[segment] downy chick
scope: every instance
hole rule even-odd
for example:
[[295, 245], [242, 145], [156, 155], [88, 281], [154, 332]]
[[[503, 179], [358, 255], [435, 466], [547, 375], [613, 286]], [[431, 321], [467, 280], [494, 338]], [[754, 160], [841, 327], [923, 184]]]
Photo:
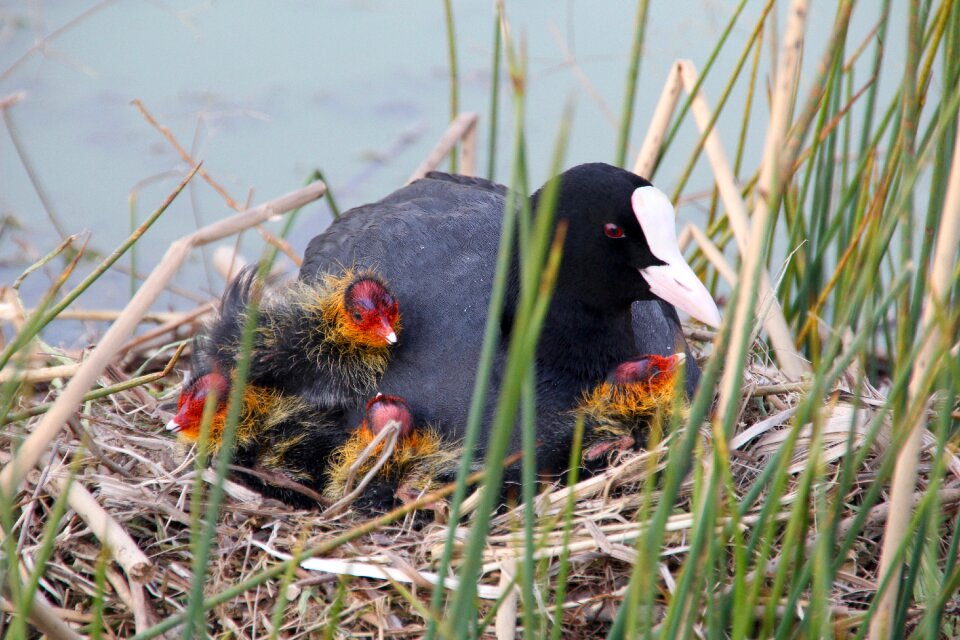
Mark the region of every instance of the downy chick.
[[416, 425], [406, 400], [396, 396], [378, 395], [368, 402], [363, 421], [350, 438], [334, 455], [326, 497], [332, 500], [340, 499], [354, 487], [347, 486], [350, 476], [358, 483], [374, 468], [389, 442], [388, 438], [377, 444], [362, 463], [356, 464], [361, 454], [389, 424], [397, 423], [398, 432], [394, 449], [358, 498], [354, 504], [363, 510], [382, 512], [411, 501], [455, 479], [460, 456], [460, 448], [444, 442], [438, 432], [431, 428]]
[[584, 420], [584, 440], [582, 458], [585, 465], [591, 466], [613, 454], [644, 446], [651, 428], [660, 428], [669, 418], [674, 402], [685, 398], [682, 376], [677, 375], [682, 371], [685, 354], [679, 353], [667, 357], [648, 355], [622, 363], [601, 383], [585, 395], [575, 410], [575, 416], [582, 416]]

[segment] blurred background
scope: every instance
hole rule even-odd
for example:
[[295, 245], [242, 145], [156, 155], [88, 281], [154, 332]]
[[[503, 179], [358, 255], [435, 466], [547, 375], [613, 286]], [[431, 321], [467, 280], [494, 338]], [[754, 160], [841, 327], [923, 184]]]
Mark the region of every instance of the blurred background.
[[[0, 3], [0, 100], [23, 91], [23, 99], [5, 109], [0, 134], [0, 284], [10, 284], [26, 266], [55, 247], [63, 234], [90, 232], [89, 248], [107, 254], [169, 194], [188, 166], [130, 102], [138, 99], [238, 202], [260, 203], [298, 188], [316, 168], [322, 171], [341, 209], [378, 199], [403, 184], [450, 122], [450, 77], [444, 3], [373, 0], [230, 2], [119, 0], [95, 2], [35, 0]], [[527, 0], [504, 5], [515, 38], [524, 45], [528, 59], [526, 114], [531, 187], [546, 179], [564, 104], [574, 98], [575, 114], [565, 166], [591, 161], [613, 162], [634, 32], [635, 3], [592, 0]], [[672, 61], [686, 57], [702, 69], [741, 2], [703, 0], [651, 4], [640, 68], [628, 165], [639, 147]], [[460, 110], [480, 113], [478, 171], [486, 175], [494, 40], [494, 7], [491, 1], [459, 0], [453, 2]], [[173, 239], [232, 212], [214, 190], [197, 178], [120, 264], [148, 274]], [[735, 23], [703, 87], [710, 104], [715, 106], [766, 2], [744, 2], [743, 19]], [[74, 305], [86, 309], [120, 309], [138, 280], [114, 270]], [[505, 69], [502, 73], [495, 179], [509, 182], [513, 115], [511, 88]], [[833, 3], [813, 3], [800, 94], [813, 73], [833, 21]], [[685, 189], [678, 212], [682, 222], [702, 218], [713, 186], [710, 170], [701, 159]], [[209, 268], [210, 250], [196, 252], [176, 283], [199, 296], [218, 295], [224, 282]], [[653, 180], [669, 193], [699, 136], [687, 121]], [[304, 209], [288, 239], [298, 252], [330, 222], [329, 206], [323, 200]], [[768, 75], [776, 42], [765, 42], [758, 71], [764, 94], [756, 97], [752, 118], [764, 124], [768, 117]], [[34, 304], [63, 266], [58, 262], [27, 279], [21, 291], [26, 305]], [[717, 128], [731, 158], [737, 146], [743, 111], [733, 107], [722, 114]], [[880, 8], [872, 3], [858, 7], [847, 42], [862, 42], [875, 26]], [[57, 340], [77, 344], [92, 339], [103, 325], [58, 322], [54, 329]], [[887, 55], [878, 95], [885, 104], [903, 76], [899, 55]], [[763, 125], [750, 128], [742, 165], [753, 170], [761, 157]], [[197, 301], [170, 292], [157, 303], [161, 309], [190, 309]], [[241, 250], [249, 259], [259, 256], [262, 240], [254, 233], [245, 234]], [[890, 28], [885, 45], [892, 52], [904, 51], [903, 32]], [[733, 88], [731, 105], [743, 104], [747, 72]], [[902, 3], [894, 3], [891, 24], [902, 23]], [[771, 18], [782, 24], [784, 7], [776, 5]]]

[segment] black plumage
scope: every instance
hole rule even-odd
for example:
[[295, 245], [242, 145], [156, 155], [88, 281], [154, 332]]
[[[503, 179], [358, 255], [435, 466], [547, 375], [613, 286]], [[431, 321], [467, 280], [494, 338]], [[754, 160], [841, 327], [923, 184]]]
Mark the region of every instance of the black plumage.
[[[389, 281], [395, 294], [403, 301], [405, 334], [380, 384], [381, 392], [406, 398], [418, 423], [433, 423], [451, 438], [463, 436], [483, 334], [505, 202], [505, 188], [485, 180], [432, 173], [377, 202], [350, 210], [310, 243], [299, 277], [311, 283], [343, 263], [374, 269]], [[653, 254], [630, 203], [632, 195], [649, 181], [609, 165], [593, 164], [579, 166], [562, 174], [557, 216], [569, 222], [560, 275], [537, 353], [538, 430], [541, 469], [561, 471], [566, 465], [572, 431], [569, 413], [584, 391], [602, 381], [610, 369], [637, 353], [670, 354], [686, 346], [675, 311], [655, 295], [637, 269], [666, 264]], [[518, 294], [514, 276], [502, 324], [505, 335], [509, 331], [512, 308]], [[491, 388], [498, 389], [505, 354], [502, 348], [497, 352]], [[688, 358], [687, 389], [694, 389], [700, 373], [692, 358]], [[496, 392], [486, 402], [484, 422], [489, 425]], [[604, 234], [613, 223], [624, 235]], [[519, 433], [513, 434], [513, 449], [519, 448]], [[532, 196], [534, 211], [539, 194]]]

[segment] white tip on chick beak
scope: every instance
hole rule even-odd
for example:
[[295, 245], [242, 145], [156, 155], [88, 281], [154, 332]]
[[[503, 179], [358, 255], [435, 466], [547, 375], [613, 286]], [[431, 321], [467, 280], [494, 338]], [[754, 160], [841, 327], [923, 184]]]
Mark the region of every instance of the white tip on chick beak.
[[168, 431], [176, 433], [180, 431], [182, 427], [177, 423], [175, 418], [167, 422], [164, 428]]
[[393, 345], [397, 343], [397, 336], [395, 332], [391, 331], [390, 333], [385, 336], [385, 340], [391, 345]]
[[631, 199], [632, 207], [645, 236], [652, 255], [667, 264], [646, 267], [640, 271], [654, 295], [684, 311], [696, 319], [710, 326], [718, 327], [721, 320], [720, 314], [715, 302], [703, 284], [689, 266], [680, 252], [676, 235], [676, 221], [673, 207], [666, 195], [655, 187], [645, 186], [635, 190]]

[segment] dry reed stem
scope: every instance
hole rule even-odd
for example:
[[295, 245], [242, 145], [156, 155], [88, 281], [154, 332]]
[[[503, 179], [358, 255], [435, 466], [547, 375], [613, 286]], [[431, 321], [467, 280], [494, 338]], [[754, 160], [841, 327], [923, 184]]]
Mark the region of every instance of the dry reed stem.
[[25, 370], [19, 370], [11, 368], [0, 370], [0, 385], [13, 380], [27, 383], [46, 382], [58, 378], [65, 378], [70, 377], [76, 373], [80, 366], [79, 364], [69, 364]]
[[[912, 372], [909, 387], [909, 395], [912, 405], [926, 401], [922, 396], [923, 379], [935, 362], [946, 354], [945, 343], [951, 338], [943, 333], [943, 319], [952, 288], [957, 249], [960, 244], [960, 143], [955, 141], [952, 163], [929, 281], [927, 294], [921, 321], [923, 343]], [[907, 533], [913, 513], [912, 499], [915, 490], [923, 430], [924, 414], [919, 412], [916, 424], [899, 426], [911, 430], [898, 455], [891, 486], [891, 516], [887, 523], [882, 548], [879, 575], [883, 576], [892, 569], [893, 557]], [[870, 637], [875, 640], [888, 638], [898, 597], [898, 581], [894, 578], [883, 595], [870, 625]]]
[[128, 341], [120, 350], [119, 353], [124, 354], [148, 342], [180, 328], [185, 324], [191, 323], [214, 311], [215, 307], [213, 303], [205, 303], [191, 311], [183, 313], [174, 313], [170, 319], [156, 328]]
[[696, 243], [701, 251], [721, 276], [731, 287], [735, 287], [738, 280], [737, 274], [735, 270], [728, 262], [721, 251], [716, 246], [698, 226], [689, 223], [684, 229], [689, 231], [690, 236]]
[[[96, 321], [114, 321], [120, 316], [122, 310], [105, 309], [99, 310], [66, 309], [57, 315], [56, 320]], [[146, 313], [141, 321], [155, 323], [168, 323], [184, 314], [177, 312], [171, 312], [155, 311]], [[9, 303], [0, 303], [0, 321], [7, 321], [12, 319], [17, 312]], [[24, 311], [31, 316], [36, 310], [31, 308]]]
[[511, 584], [515, 579], [517, 572], [517, 561], [512, 558], [505, 558], [500, 567], [499, 591], [503, 593], [510, 589], [497, 611], [495, 619], [495, 632], [497, 640], [510, 640], [517, 637], [517, 618], [519, 599], [519, 590], [515, 587], [511, 588]]
[[[349, 469], [344, 485], [344, 496], [324, 511], [330, 518], [346, 510], [361, 494], [384, 465], [388, 462], [396, 447], [400, 434], [401, 424], [395, 420], [391, 420], [384, 427], [358, 455]], [[379, 445], [385, 441], [387, 441], [377, 459], [354, 489], [353, 484], [360, 469], [374, 453]]]
[[[224, 238], [275, 216], [300, 207], [322, 196], [326, 188], [322, 182], [316, 182], [308, 186], [249, 210], [221, 220], [195, 231], [172, 243], [165, 256], [144, 282], [117, 320], [113, 323], [51, 408], [23, 443], [15, 458], [0, 471], [0, 491], [12, 496], [28, 471], [36, 465], [49, 444], [59, 432], [97, 378], [139, 323], [142, 316], [156, 299], [163, 287], [173, 276], [193, 248]], [[182, 188], [196, 171], [198, 166], [187, 177], [178, 189]]]
[[463, 140], [475, 129], [478, 119], [478, 114], [471, 112], [466, 112], [458, 115], [450, 124], [440, 139], [421, 164], [416, 169], [408, 180], [407, 184], [424, 177], [427, 173], [436, 169], [448, 154], [452, 152], [458, 141]]
[[636, 174], [649, 179], [655, 167], [664, 139], [665, 134], [678, 103], [681, 91], [680, 67], [681, 61], [674, 62], [669, 72], [646, 134], [632, 171]]
[[[769, 197], [780, 190], [778, 185], [779, 175], [779, 155], [789, 122], [789, 114], [796, 72], [799, 62], [806, 16], [806, 0], [794, 0], [790, 8], [780, 63], [777, 71], [770, 121], [758, 185], [759, 191], [751, 226], [750, 238], [746, 245], [748, 249], [742, 256], [740, 283], [741, 287], [733, 317], [727, 317], [726, 322], [732, 322], [733, 330], [720, 385], [715, 432], [723, 432], [720, 423], [738, 397], [738, 390], [741, 382], [738, 375], [740, 354], [736, 345], [746, 343], [752, 326], [753, 291], [749, 290], [754, 272], [762, 269], [762, 248], [766, 241], [767, 223], [770, 213]], [[786, 368], [788, 358], [779, 357], [778, 360], [788, 376], [795, 377], [797, 366]]]
[[[84, 640], [84, 638], [72, 630], [63, 620], [60, 615], [63, 610], [52, 606], [41, 593], [35, 593], [29, 621], [46, 637], [52, 640]], [[0, 598], [0, 609], [14, 613], [16, 609], [7, 600]]]
[[[131, 102], [141, 113], [150, 125], [157, 129], [180, 156], [183, 161], [189, 166], [196, 166], [198, 163], [180, 143], [169, 129], [158, 122], [138, 98]], [[286, 241], [257, 224], [253, 226], [265, 241], [285, 254], [299, 267], [302, 263], [302, 259]], [[224, 200], [228, 207], [239, 213], [250, 206], [242, 206], [235, 201], [220, 184], [216, 181], [201, 167], [199, 174]]]
[[[750, 221], [732, 170], [714, 126], [704, 140], [704, 149], [714, 173], [715, 182], [726, 210], [741, 256], [746, 256], [752, 247], [759, 247], [755, 242], [751, 244], [749, 238]], [[761, 301], [771, 301], [770, 309], [764, 319], [764, 325], [770, 337], [774, 352], [780, 365], [789, 376], [795, 379], [810, 371], [809, 366], [797, 350], [781, 307], [772, 289], [770, 277], [765, 267], [761, 274], [759, 293]], [[713, 115], [702, 92], [698, 91], [691, 105], [691, 111], [701, 133], [705, 133]], [[678, 62], [684, 89], [689, 93], [695, 88], [698, 78], [694, 64], [686, 59]], [[782, 142], [787, 130], [786, 113], [784, 113], [778, 141]], [[764, 166], [774, 162], [774, 156], [765, 155]], [[758, 202], [765, 201], [765, 197], [759, 197]], [[766, 187], [767, 182], [759, 182]], [[771, 132], [774, 125], [771, 121]]]
[[476, 123], [464, 132], [460, 148], [459, 165], [459, 174], [467, 176], [474, 176], [477, 174], [476, 169], [477, 147], [477, 130]]
[[149, 581], [153, 574], [153, 565], [126, 531], [99, 504], [89, 492], [76, 480], [71, 484], [65, 477], [59, 477], [54, 480], [58, 493], [68, 490], [67, 499], [70, 506], [87, 524], [93, 533], [107, 549], [115, 560], [132, 580], [141, 583]]

